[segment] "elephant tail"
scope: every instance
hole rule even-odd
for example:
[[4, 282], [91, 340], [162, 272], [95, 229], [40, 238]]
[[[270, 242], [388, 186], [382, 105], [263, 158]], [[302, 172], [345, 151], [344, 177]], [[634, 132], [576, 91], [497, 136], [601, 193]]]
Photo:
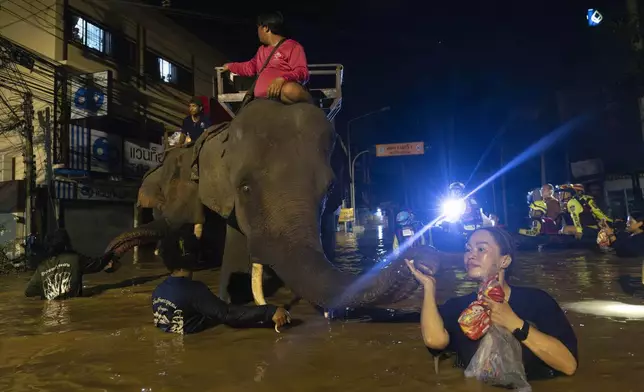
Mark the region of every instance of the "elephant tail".
[[132, 229], [121, 234], [112, 240], [106, 249], [105, 253], [114, 253], [114, 256], [121, 257], [127, 252], [137, 246], [144, 245], [157, 242], [164, 237], [171, 228], [166, 219], [158, 219], [151, 222]]

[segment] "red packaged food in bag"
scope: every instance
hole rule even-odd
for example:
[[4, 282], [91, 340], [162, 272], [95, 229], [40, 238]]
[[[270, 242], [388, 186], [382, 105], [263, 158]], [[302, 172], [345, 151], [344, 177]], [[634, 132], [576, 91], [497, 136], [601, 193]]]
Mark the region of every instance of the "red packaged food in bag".
[[487, 307], [483, 301], [478, 300], [471, 303], [460, 315], [458, 321], [461, 328], [466, 336], [472, 340], [477, 340], [484, 336], [488, 330], [490, 325], [490, 318]]
[[503, 288], [498, 280], [496, 276], [489, 279], [481, 285], [481, 289], [479, 289], [479, 294], [478, 298], [479, 300], [483, 299], [482, 296], [486, 296], [495, 301], [496, 302], [503, 303], [505, 299], [505, 294]]
[[502, 303], [505, 299], [504, 291], [497, 277], [494, 276], [481, 284], [478, 291], [477, 300], [471, 303], [460, 315], [458, 321], [462, 330], [467, 337], [473, 340], [477, 340], [483, 337], [490, 327], [490, 321], [489, 310], [485, 304], [484, 297], [486, 296], [497, 302]]

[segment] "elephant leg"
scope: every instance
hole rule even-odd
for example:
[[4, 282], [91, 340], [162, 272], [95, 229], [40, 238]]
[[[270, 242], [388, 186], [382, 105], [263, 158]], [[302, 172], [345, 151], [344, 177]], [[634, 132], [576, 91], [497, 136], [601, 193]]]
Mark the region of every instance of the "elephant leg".
[[251, 284], [253, 297], [256, 305], [267, 305], [264, 295], [263, 280], [263, 265], [257, 263], [253, 263], [252, 266]]
[[252, 300], [250, 279], [251, 267], [250, 259], [247, 248], [247, 244], [245, 236], [233, 227], [227, 224], [226, 231], [226, 237], [221, 271], [219, 293], [223, 301], [234, 303], [245, 303]]

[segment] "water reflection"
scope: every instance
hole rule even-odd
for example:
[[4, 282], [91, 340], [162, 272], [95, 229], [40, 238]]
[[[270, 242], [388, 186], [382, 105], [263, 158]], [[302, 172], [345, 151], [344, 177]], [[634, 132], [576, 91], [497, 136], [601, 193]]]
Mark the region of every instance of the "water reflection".
[[562, 304], [562, 307], [575, 312], [600, 316], [611, 317], [620, 317], [628, 319], [644, 319], [644, 306], [627, 304], [621, 302], [613, 301], [590, 300], [590, 301], [575, 302]]
[[41, 320], [44, 327], [54, 327], [67, 325], [71, 322], [70, 309], [70, 304], [66, 301], [61, 301], [54, 300], [50, 301], [43, 301], [43, 308]]

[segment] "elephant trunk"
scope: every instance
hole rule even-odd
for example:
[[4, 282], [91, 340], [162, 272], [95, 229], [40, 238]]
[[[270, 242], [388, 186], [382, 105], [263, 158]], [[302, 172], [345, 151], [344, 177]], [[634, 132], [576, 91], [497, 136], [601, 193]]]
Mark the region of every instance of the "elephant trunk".
[[371, 271], [359, 275], [343, 272], [337, 269], [328, 261], [320, 245], [302, 245], [277, 240], [257, 246], [251, 239], [251, 253], [264, 263], [268, 264], [294, 293], [316, 305], [326, 308], [351, 307], [361, 307], [391, 304], [409, 297], [418, 287], [418, 283], [407, 268], [402, 257], [379, 263]]
[[137, 246], [153, 243], [161, 239], [167, 234], [170, 229], [169, 223], [164, 219], [158, 219], [151, 222], [132, 229], [119, 235], [113, 240], [110, 243], [106, 249], [105, 253], [113, 252], [116, 257], [121, 257], [128, 251]]

